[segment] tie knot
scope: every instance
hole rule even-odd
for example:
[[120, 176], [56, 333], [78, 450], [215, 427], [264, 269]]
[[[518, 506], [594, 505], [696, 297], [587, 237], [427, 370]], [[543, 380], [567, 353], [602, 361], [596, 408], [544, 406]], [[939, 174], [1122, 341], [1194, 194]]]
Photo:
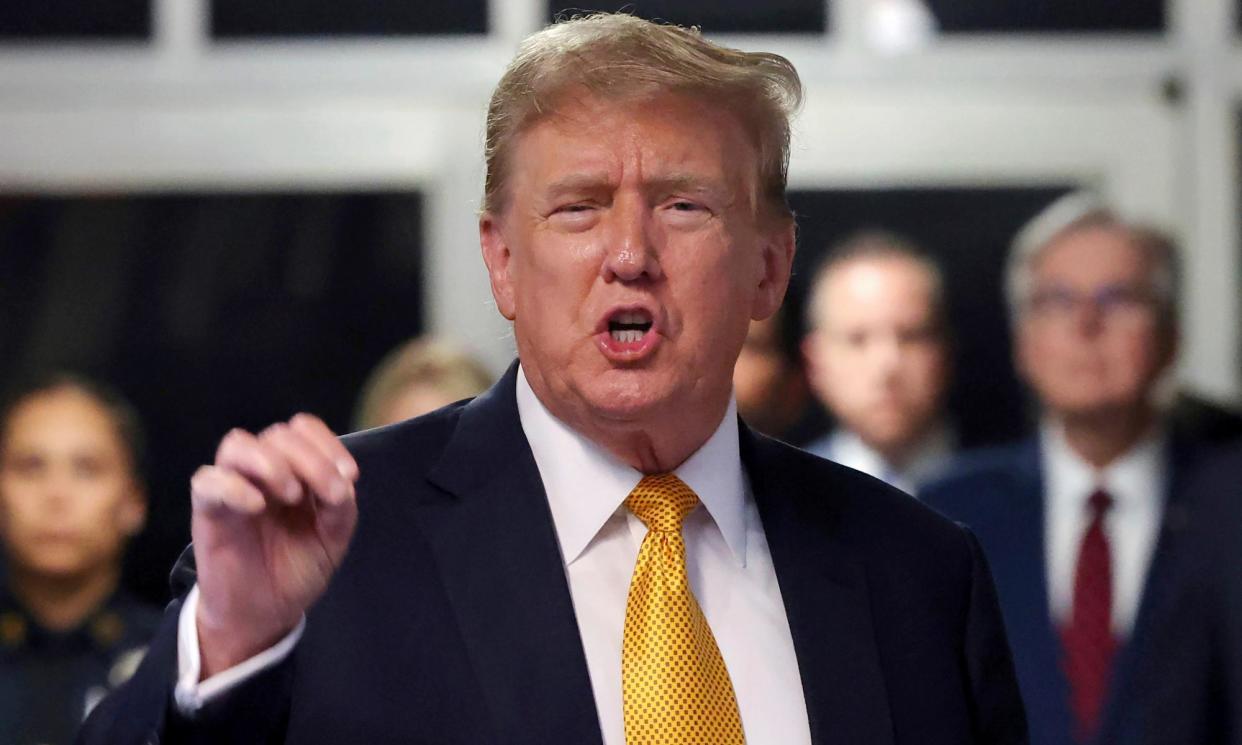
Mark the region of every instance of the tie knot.
[[1088, 506], [1093, 517], [1101, 517], [1109, 510], [1113, 503], [1113, 499], [1107, 492], [1102, 489], [1096, 489], [1090, 496], [1088, 500]]
[[653, 532], [680, 532], [683, 519], [695, 508], [699, 500], [695, 492], [675, 475], [671, 473], [644, 476], [626, 499], [624, 504]]

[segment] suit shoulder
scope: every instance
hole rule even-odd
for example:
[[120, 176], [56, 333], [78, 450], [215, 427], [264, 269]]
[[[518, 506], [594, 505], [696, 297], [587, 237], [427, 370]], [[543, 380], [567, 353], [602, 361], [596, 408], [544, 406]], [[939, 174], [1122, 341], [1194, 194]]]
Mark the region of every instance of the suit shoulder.
[[902, 546], [902, 553], [917, 553], [959, 550], [963, 545], [963, 528], [908, 494], [878, 479], [856, 470], [783, 444], [770, 441], [770, 446], [777, 449], [803, 497], [828, 506], [837, 513], [841, 527], [857, 544], [870, 550]]
[[360, 467], [375, 464], [380, 465], [393, 460], [392, 455], [400, 453], [400, 461], [434, 463], [458, 424], [463, 409], [473, 399], [465, 399], [421, 416], [384, 426], [349, 434], [340, 439], [359, 462]]
[[1038, 452], [1033, 442], [986, 448], [965, 452], [958, 456], [948, 470], [939, 477], [924, 486], [920, 494], [929, 505], [937, 506], [946, 501], [956, 501], [961, 498], [982, 498], [997, 491], [1009, 491], [1017, 480], [1030, 473], [1036, 473], [1038, 468]]

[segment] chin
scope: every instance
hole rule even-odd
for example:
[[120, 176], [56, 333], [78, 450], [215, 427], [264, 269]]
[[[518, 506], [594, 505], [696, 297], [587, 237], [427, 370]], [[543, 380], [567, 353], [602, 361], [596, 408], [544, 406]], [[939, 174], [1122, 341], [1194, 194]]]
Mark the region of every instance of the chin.
[[583, 397], [593, 412], [608, 420], [620, 422], [642, 421], [651, 417], [669, 414], [669, 406], [675, 406], [675, 392], [660, 381], [634, 371], [616, 370], [589, 382]]
[[85, 569], [84, 561], [78, 555], [70, 556], [61, 554], [51, 555], [43, 555], [29, 558], [24, 564], [28, 570], [38, 575], [51, 579], [68, 579], [81, 575]]

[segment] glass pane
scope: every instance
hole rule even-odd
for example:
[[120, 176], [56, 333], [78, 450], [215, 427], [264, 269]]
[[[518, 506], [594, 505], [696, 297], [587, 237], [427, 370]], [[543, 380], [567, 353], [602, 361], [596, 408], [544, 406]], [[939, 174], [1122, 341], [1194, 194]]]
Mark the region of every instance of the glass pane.
[[1056, 33], [1091, 32], [1136, 32], [1159, 33], [1166, 28], [1165, 0], [986, 0], [924, 0], [938, 22], [941, 31], [947, 33], [998, 32]]
[[994, 444], [1012, 439], [1024, 433], [1027, 413], [1021, 388], [1012, 369], [1008, 317], [1003, 298], [1002, 277], [1009, 244], [1017, 231], [1040, 210], [1073, 187], [999, 188], [945, 188], [794, 191], [789, 199], [798, 216], [799, 234], [794, 281], [787, 299], [788, 311], [801, 317], [809, 282], [827, 248], [860, 230], [881, 229], [896, 232], [915, 241], [940, 261], [945, 275], [948, 310], [956, 348], [955, 378], [950, 390], [949, 405], [963, 446]]
[[483, 34], [487, 32], [487, 4], [486, 0], [360, 0], [212, 0], [212, 35], [218, 38], [263, 37], [370, 36], [407, 36], [445, 34]]
[[74, 39], [122, 40], [148, 38], [151, 33], [151, 17], [150, 0], [92, 0], [86, 3], [79, 0], [4, 0], [0, 5], [0, 41]]
[[600, 2], [571, 4], [553, 0], [548, 3], [548, 19], [589, 11], [614, 11], [623, 10], [644, 18], [664, 20], [683, 25], [699, 26], [707, 33], [757, 33], [790, 32], [824, 33], [827, 29], [828, 21], [825, 0], [768, 0], [764, 2], [749, 0], [640, 0], [636, 2]]
[[52, 367], [82, 370], [112, 382], [134, 401], [148, 429], [152, 525], [131, 552], [134, 587], [153, 600], [164, 598], [167, 568], [188, 539], [187, 479], [198, 465], [212, 460], [217, 439], [232, 426], [260, 427], [304, 409], [318, 414], [339, 431], [346, 431], [355, 398], [367, 373], [387, 350], [422, 329], [422, 204], [418, 193], [326, 193], [309, 194], [23, 197], [0, 198], [0, 340], [0, 381], [10, 381], [20, 373]]

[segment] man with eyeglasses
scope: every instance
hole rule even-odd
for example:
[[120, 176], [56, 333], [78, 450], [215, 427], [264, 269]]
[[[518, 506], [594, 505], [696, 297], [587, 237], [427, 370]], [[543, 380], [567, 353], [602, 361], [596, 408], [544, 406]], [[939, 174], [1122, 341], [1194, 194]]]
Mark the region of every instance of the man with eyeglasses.
[[[1148, 638], [1169, 603], [1167, 568], [1180, 549], [1186, 506], [1179, 502], [1180, 487], [1197, 449], [1173, 431], [1157, 394], [1175, 359], [1179, 339], [1177, 309], [1178, 262], [1173, 242], [1156, 232], [1124, 221], [1086, 195], [1072, 195], [1052, 205], [1019, 234], [1010, 257], [1006, 289], [1013, 320], [1016, 366], [1039, 402], [1038, 434], [1022, 444], [967, 456], [949, 475], [923, 490], [926, 502], [977, 532], [992, 565], [1035, 745], [1129, 742], [1143, 701], [1140, 669], [1152, 670]], [[1160, 660], [1164, 674], [1179, 675], [1175, 660]]]

